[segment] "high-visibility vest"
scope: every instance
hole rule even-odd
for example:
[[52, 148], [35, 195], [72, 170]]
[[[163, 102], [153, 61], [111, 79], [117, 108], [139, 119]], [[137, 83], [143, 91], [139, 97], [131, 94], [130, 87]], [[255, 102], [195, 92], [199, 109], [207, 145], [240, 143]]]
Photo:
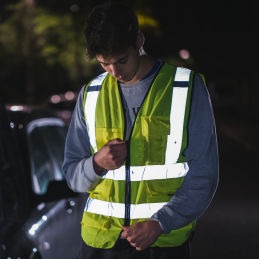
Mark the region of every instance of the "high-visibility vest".
[[[181, 185], [189, 169], [188, 165], [184, 156], [184, 151], [187, 146], [187, 126], [190, 107], [193, 72], [189, 69], [163, 64], [160, 70], [155, 77], [136, 117], [129, 141], [129, 158], [124, 165], [117, 169], [108, 171], [90, 192], [83, 215], [81, 232], [84, 242], [90, 246], [104, 249], [113, 247], [122, 230], [122, 225], [128, 225], [147, 220], [167, 203]], [[117, 138], [123, 139], [125, 134], [125, 117], [118, 84], [115, 78], [107, 73], [103, 73], [92, 81], [85, 89], [84, 98], [84, 105], [85, 121], [93, 154], [110, 140]], [[152, 246], [165, 247], [173, 247], [181, 245], [189, 238], [195, 226], [195, 220], [184, 227], [174, 230], [167, 234], [161, 234]]]

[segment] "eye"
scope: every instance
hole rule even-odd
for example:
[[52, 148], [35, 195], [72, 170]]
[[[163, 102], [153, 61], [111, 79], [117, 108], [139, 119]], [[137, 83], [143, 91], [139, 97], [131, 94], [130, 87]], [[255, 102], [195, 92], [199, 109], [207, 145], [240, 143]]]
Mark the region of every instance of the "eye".
[[127, 58], [125, 58], [121, 59], [118, 63], [120, 64], [124, 64], [128, 61]]

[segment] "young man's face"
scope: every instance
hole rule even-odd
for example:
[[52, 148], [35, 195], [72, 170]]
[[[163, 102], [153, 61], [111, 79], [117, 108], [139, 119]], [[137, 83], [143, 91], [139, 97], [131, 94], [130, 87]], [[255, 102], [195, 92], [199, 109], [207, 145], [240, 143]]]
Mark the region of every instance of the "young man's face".
[[137, 80], [136, 76], [139, 69], [140, 59], [138, 51], [132, 47], [129, 47], [126, 51], [120, 54], [116, 55], [106, 56], [100, 55], [96, 55], [97, 60], [103, 68], [106, 71], [114, 77], [119, 81], [123, 83], [132, 83], [136, 81], [138, 81]]

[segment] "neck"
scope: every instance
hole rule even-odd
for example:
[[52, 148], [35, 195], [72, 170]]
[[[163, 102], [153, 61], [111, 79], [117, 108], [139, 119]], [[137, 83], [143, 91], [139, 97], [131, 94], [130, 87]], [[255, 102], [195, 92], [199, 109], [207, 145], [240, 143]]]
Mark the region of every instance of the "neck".
[[155, 62], [155, 59], [153, 57], [146, 55], [141, 55], [139, 58], [139, 63], [135, 74], [132, 78], [132, 80], [130, 80], [129, 84], [131, 83], [135, 83], [143, 79], [146, 75], [152, 68]]

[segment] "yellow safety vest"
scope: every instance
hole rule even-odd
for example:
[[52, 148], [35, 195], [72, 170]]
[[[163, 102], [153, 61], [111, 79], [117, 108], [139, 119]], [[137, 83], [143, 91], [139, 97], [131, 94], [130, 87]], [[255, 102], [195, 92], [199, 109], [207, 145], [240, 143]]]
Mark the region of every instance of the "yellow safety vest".
[[[82, 222], [82, 237], [86, 244], [93, 247], [106, 249], [113, 247], [121, 232], [123, 225], [128, 225], [147, 220], [167, 203], [181, 185], [185, 176], [188, 172], [189, 168], [183, 153], [187, 146], [187, 126], [190, 106], [193, 72], [188, 69], [164, 64], [156, 76], [141, 106], [136, 118], [129, 141], [129, 160], [122, 166], [115, 170], [109, 170], [91, 192], [85, 206]], [[125, 117], [118, 84], [115, 78], [107, 73], [103, 73], [92, 81], [85, 89], [84, 104], [85, 120], [90, 141], [92, 152], [96, 152], [108, 141], [117, 138], [123, 139], [125, 132]], [[153, 245], [160, 247], [172, 247], [181, 245], [188, 239], [195, 226], [195, 220], [189, 224], [181, 228], [160, 236]]]

